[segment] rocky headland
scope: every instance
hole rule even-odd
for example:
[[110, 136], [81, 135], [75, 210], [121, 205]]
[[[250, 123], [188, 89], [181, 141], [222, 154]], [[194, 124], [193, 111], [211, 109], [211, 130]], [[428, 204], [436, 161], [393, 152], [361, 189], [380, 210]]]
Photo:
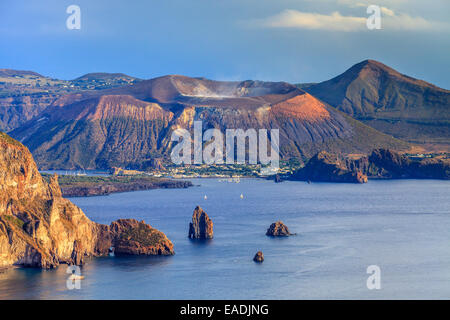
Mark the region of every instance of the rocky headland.
[[116, 253], [121, 254], [169, 255], [174, 253], [172, 244], [163, 233], [142, 222], [130, 219], [120, 220], [114, 222], [109, 226], [96, 223], [88, 219], [81, 209], [63, 197], [56, 176], [51, 177], [48, 182], [40, 174], [30, 152], [20, 143], [0, 131], [0, 267], [6, 267], [14, 265], [30, 267], [53, 268], [63, 263], [68, 264], [83, 264], [86, 257], [94, 257], [108, 254], [109, 248], [114, 247]]
[[366, 158], [361, 158], [358, 165], [364, 167], [369, 178], [392, 179], [439, 179], [446, 180], [450, 179], [450, 159], [425, 158], [420, 160], [411, 159], [404, 155], [394, 151], [386, 149], [376, 149]]
[[336, 154], [333, 154], [323, 151], [312, 157], [304, 167], [296, 171], [291, 177], [292, 180], [329, 182], [365, 183], [370, 179], [442, 179], [446, 180], [450, 179], [450, 159], [445, 159], [427, 158], [419, 160], [415, 160], [392, 150], [386, 149], [374, 149], [369, 156], [363, 156], [358, 159], [353, 159]]
[[305, 166], [294, 173], [291, 178], [294, 180], [310, 181], [325, 182], [339, 182], [362, 183], [367, 182], [367, 177], [358, 167], [349, 167], [345, 160], [338, 155], [322, 151], [311, 158]]

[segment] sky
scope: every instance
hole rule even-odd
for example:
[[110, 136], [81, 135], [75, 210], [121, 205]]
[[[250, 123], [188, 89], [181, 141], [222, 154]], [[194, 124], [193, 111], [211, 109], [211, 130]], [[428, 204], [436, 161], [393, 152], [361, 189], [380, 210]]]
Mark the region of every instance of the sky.
[[[252, 79], [298, 83], [324, 81], [336, 76], [355, 64], [366, 59], [377, 60], [405, 74], [427, 81], [450, 90], [450, 0], [194, 0], [20, 0], [0, 0], [0, 68], [31, 70], [51, 77], [69, 80], [90, 72], [120, 72], [145, 79], [170, 74], [179, 74], [221, 80], [243, 80]], [[81, 14], [81, 29], [67, 29], [66, 22], [70, 15], [66, 11], [71, 4], [79, 6]], [[381, 13], [381, 29], [367, 29], [366, 22], [371, 13], [366, 13], [369, 5], [378, 5]]]

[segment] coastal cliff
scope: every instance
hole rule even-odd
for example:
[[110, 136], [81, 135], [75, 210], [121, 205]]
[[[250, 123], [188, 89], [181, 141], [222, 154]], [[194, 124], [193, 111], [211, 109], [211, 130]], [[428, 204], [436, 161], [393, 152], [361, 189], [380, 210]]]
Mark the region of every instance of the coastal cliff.
[[365, 161], [369, 163], [367, 173], [370, 177], [374, 178], [397, 179], [401, 178], [422, 179], [439, 179], [446, 180], [450, 179], [450, 159], [440, 159], [426, 158], [419, 160], [414, 160], [407, 157], [394, 151], [385, 149], [375, 149], [368, 157]]
[[305, 167], [301, 168], [292, 175], [291, 180], [333, 182], [365, 183], [369, 179], [441, 179], [446, 180], [450, 179], [450, 159], [431, 159], [413, 160], [402, 154], [388, 149], [374, 149], [370, 155], [361, 157], [358, 159], [352, 159], [323, 151], [317, 154], [309, 160]]
[[326, 152], [325, 150], [317, 154], [309, 160], [305, 167], [302, 168], [293, 174], [292, 179], [295, 180], [311, 181], [326, 182], [339, 182], [362, 183], [367, 182], [367, 176], [356, 167], [352, 167], [343, 159], [339, 155]]
[[62, 263], [82, 265], [85, 257], [106, 255], [110, 247], [118, 246], [125, 249], [121, 252], [133, 254], [173, 254], [173, 246], [163, 233], [149, 226], [134, 220], [119, 220], [108, 226], [95, 223], [88, 219], [81, 209], [62, 196], [57, 177], [53, 176], [48, 182], [43, 179], [39, 172], [31, 154], [25, 146], [0, 131], [0, 267], [15, 265], [31, 267], [52, 268]]

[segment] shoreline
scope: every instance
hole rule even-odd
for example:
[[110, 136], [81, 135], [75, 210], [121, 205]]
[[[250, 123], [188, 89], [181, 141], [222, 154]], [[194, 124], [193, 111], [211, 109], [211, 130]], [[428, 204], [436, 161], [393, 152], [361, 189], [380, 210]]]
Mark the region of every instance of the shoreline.
[[[194, 186], [191, 181], [179, 179], [179, 180], [163, 178], [158, 178], [146, 176], [82, 176], [60, 175], [58, 177], [58, 181], [63, 197], [67, 198], [78, 197], [104, 196], [114, 193], [118, 193], [156, 189], [181, 189]], [[52, 175], [48, 174], [41, 174], [45, 180], [49, 180]]]

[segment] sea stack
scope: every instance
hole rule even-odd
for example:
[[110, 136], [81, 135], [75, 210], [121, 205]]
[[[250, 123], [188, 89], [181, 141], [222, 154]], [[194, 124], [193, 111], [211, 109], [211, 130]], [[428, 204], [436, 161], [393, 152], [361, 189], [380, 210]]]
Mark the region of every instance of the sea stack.
[[192, 221], [189, 225], [189, 238], [194, 239], [213, 239], [213, 224], [212, 220], [208, 217], [207, 213], [198, 205], [193, 212]]
[[260, 263], [262, 263], [264, 260], [264, 256], [262, 252], [263, 251], [258, 251], [255, 255], [253, 259], [253, 261]]
[[270, 226], [267, 230], [266, 235], [269, 236], [279, 237], [280, 236], [289, 236], [294, 234], [291, 234], [287, 226], [281, 221], [277, 221], [277, 222], [271, 224]]

